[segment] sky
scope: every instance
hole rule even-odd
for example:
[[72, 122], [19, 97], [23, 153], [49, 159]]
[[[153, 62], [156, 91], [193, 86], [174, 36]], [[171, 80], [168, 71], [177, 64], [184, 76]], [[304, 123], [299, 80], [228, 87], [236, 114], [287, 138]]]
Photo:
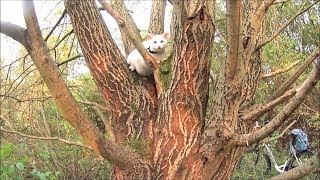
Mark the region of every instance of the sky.
[[[56, 22], [61, 15], [56, 11], [60, 10], [64, 10], [64, 4], [60, 1], [43, 1], [35, 0], [34, 2], [37, 15], [40, 26], [41, 29], [48, 28], [52, 27]], [[132, 12], [131, 14], [140, 30], [147, 30], [149, 22], [149, 18], [151, 4], [152, 0], [132, 0], [130, 1], [126, 1], [127, 8]], [[0, 0], [1, 14], [1, 21], [7, 21], [25, 28], [25, 24], [23, 16], [22, 4], [21, 1], [9, 0]], [[12, 39], [0, 33], [1, 51], [1, 58], [5, 60], [5, 64], [10, 62], [20, 57], [19, 53], [22, 47], [19, 43], [16, 42]], [[119, 36], [118, 30], [116, 22], [107, 12], [103, 11], [102, 14], [104, 18], [107, 23], [112, 35]], [[166, 12], [166, 20], [165, 31], [169, 32], [169, 24], [171, 8], [170, 5]], [[113, 38], [119, 38], [118, 36]]]

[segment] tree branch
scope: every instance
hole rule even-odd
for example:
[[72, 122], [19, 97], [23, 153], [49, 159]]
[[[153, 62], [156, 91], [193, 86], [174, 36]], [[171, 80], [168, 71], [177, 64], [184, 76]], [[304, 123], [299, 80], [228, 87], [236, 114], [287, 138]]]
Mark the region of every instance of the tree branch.
[[7, 22], [1, 21], [1, 28], [0, 32], [12, 38], [23, 45], [26, 49], [30, 49], [30, 48], [27, 42], [26, 37], [26, 29], [14, 24]]
[[44, 40], [44, 41], [48, 41], [47, 40], [51, 35], [56, 28], [64, 17], [65, 17], [67, 11], [66, 10], [65, 8], [62, 14], [54, 26]]
[[9, 130], [7, 130], [0, 128], [0, 131], [6, 133], [14, 134], [27, 138], [31, 139], [44, 140], [54, 140], [58, 141], [71, 145], [79, 146], [80, 147], [84, 147], [91, 150], [93, 149], [89, 146], [82, 144], [74, 142], [68, 140], [62, 139], [58, 137], [42, 137], [30, 135], [25, 134], [20, 132]]
[[82, 54], [77, 54], [79, 55], [76, 55], [72, 57], [71, 57], [68, 59], [62, 62], [58, 63], [57, 62], [57, 66], [60, 66], [69, 62], [80, 57], [82, 57]]
[[278, 175], [271, 178], [270, 180], [289, 179], [300, 179], [305, 176], [316, 171], [319, 171], [320, 169], [320, 162], [319, 152], [316, 152], [314, 156], [306, 161], [306, 162], [293, 169], [284, 172]]
[[[261, 48], [266, 45], [266, 44], [270, 42], [282, 32], [285, 28], [291, 24], [293, 20], [295, 20], [298, 16], [302, 14], [308, 10], [314, 5], [320, 1], [318, 0], [316, 1], [307, 7], [308, 8], [303, 9], [304, 5], [301, 8], [298, 12], [298, 13], [293, 16], [289, 21], [276, 32], [266, 40], [258, 45], [256, 48], [256, 50], [260, 49]], [[308, 2], [307, 0], [305, 4]]]
[[280, 74], [284, 73], [290, 70], [294, 67], [298, 65], [300, 61], [297, 61], [291, 64], [291, 65], [284, 68], [275, 70], [269, 73], [263, 74], [260, 75], [260, 78], [263, 79], [269, 78], [277, 75]]
[[[112, 2], [112, 6], [113, 8], [118, 10], [120, 18], [121, 16], [124, 22], [125, 20], [128, 29], [130, 29], [135, 33], [133, 34], [139, 35], [139, 31], [140, 32], [134, 20], [130, 14], [129, 15], [129, 11], [127, 8], [124, 3], [124, 0], [113, 0]], [[125, 50], [126, 56], [135, 48], [134, 44], [133, 44], [127, 34], [119, 27], [120, 29], [122, 42]], [[138, 36], [136, 37], [140, 38], [136, 40], [139, 40], [141, 43], [142, 39], [140, 36]], [[101, 9], [105, 10], [104, 8]]]
[[300, 65], [298, 69], [294, 72], [292, 76], [291, 76], [283, 83], [282, 84], [273, 94], [269, 99], [270, 100], [272, 100], [280, 96], [286, 92], [289, 88], [298, 78], [309, 66], [320, 54], [320, 48], [318, 47], [314, 52], [310, 54], [303, 64]]
[[226, 79], [229, 80], [233, 80], [236, 69], [238, 56], [239, 44], [239, 35], [240, 25], [241, 1], [235, 0], [228, 0], [227, 2], [226, 0], [227, 12], [227, 30], [228, 36], [227, 41], [228, 45], [226, 65], [225, 67], [226, 69]]
[[281, 134], [275, 137], [273, 137], [266, 139], [261, 142], [266, 143], [267, 143], [278, 139], [283, 137], [286, 132], [299, 120], [297, 119], [295, 120], [281, 132]]
[[133, 44], [134, 44], [136, 48], [144, 59], [146, 60], [149, 65], [155, 69], [159, 68], [158, 67], [158, 64], [156, 60], [151, 56], [139, 40], [140, 38], [140, 36], [127, 26], [127, 22], [124, 21], [119, 12], [115, 9], [113, 9], [111, 5], [105, 0], [99, 0], [100, 3], [106, 10], [117, 22], [120, 29], [123, 30], [130, 39]]
[[150, 33], [157, 34], [161, 34], [164, 32], [164, 28], [165, 10], [166, 0], [152, 0], [152, 7], [150, 17], [150, 21], [148, 29], [149, 34]]
[[252, 107], [245, 111], [243, 119], [246, 122], [250, 121], [251, 122], [256, 120], [271, 109], [275, 107], [280, 104], [289, 99], [296, 94], [297, 90], [295, 89], [288, 91], [283, 95], [265, 104], [262, 104], [256, 105]]
[[243, 146], [250, 145], [259, 141], [263, 139], [269, 135], [278, 128], [285, 119], [300, 105], [308, 93], [312, 90], [319, 80], [320, 78], [320, 57], [317, 61], [316, 65], [313, 69], [310, 76], [308, 78], [300, 87], [294, 97], [288, 103], [278, 115], [267, 124], [265, 126], [258, 130], [248, 134], [244, 134], [240, 136], [234, 141], [231, 143], [236, 143], [237, 146]]
[[29, 53], [45, 83], [62, 113], [63, 117], [79, 132], [84, 139], [93, 149], [97, 153], [106, 159], [121, 167], [131, 167], [139, 164], [145, 167], [145, 162], [141, 159], [139, 155], [133, 152], [129, 151], [107, 139], [104, 136], [95, 125], [85, 114], [81, 109], [79, 105], [74, 98], [60, 74], [58, 69], [54, 62], [42, 37], [33, 3], [32, 1], [23, 1], [23, 12], [27, 28], [27, 35], [30, 42], [30, 48]]

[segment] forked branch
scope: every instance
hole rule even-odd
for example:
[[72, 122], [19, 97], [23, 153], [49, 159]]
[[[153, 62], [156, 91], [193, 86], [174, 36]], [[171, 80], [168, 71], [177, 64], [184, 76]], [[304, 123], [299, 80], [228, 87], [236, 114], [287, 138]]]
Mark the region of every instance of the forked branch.
[[126, 33], [126, 34], [130, 39], [144, 59], [148, 62], [149, 65], [155, 69], [157, 69], [158, 65], [157, 61], [151, 56], [141, 42], [139, 41], [140, 37], [139, 35], [134, 32], [133, 32], [131, 28], [127, 26], [126, 22], [124, 20], [121, 16], [119, 12], [115, 9], [105, 0], [99, 0], [100, 3], [106, 10], [116, 21], [117, 22], [119, 27], [122, 31]]
[[40, 74], [48, 88], [57, 105], [61, 111], [64, 118], [73, 126], [96, 153], [117, 165], [123, 167], [131, 167], [138, 164], [144, 167], [146, 163], [136, 153], [129, 151], [107, 139], [104, 136], [97, 127], [85, 114], [81, 109], [79, 105], [74, 98], [60, 74], [58, 69], [53, 60], [49, 52], [49, 49], [46, 45], [42, 37], [33, 2], [31, 1], [23, 1], [23, 11], [27, 29], [28, 42], [31, 48], [28, 51]]
[[[267, 124], [265, 126], [258, 130], [251, 133], [247, 134], [240, 135], [238, 139], [232, 143], [236, 143], [237, 146], [243, 146], [250, 145], [259, 141], [265, 138], [277, 129], [284, 121], [302, 102], [307, 95], [313, 88], [318, 82], [320, 78], [320, 59], [318, 59], [316, 65], [313, 69], [310, 76], [308, 78], [300, 87], [295, 95], [288, 103], [278, 115]], [[288, 122], [290, 123], [290, 119]]]
[[[304, 4], [302, 7], [298, 12], [298, 13], [293, 16], [290, 20], [277, 31], [271, 36], [266, 40], [258, 45], [256, 49], [257, 50], [261, 48], [266, 45], [266, 44], [270, 42], [276, 37], [287, 27], [300, 15], [307, 11], [308, 10], [314, 5], [320, 1], [318, 0], [316, 1], [304, 9], [303, 10]], [[307, 0], [306, 3], [308, 2]]]

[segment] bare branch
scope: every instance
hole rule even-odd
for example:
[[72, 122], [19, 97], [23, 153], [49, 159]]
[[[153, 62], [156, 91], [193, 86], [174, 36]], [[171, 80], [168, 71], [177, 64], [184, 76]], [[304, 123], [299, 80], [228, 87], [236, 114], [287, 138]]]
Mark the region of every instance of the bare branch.
[[47, 40], [51, 35], [56, 28], [64, 17], [65, 17], [67, 11], [65, 10], [67, 9], [65, 9], [60, 17], [54, 26], [44, 40], [44, 41], [48, 41]]
[[[307, 11], [308, 10], [314, 5], [320, 1], [318, 0], [316, 1], [307, 7], [308, 8], [303, 9], [304, 5], [301, 8], [298, 12], [298, 13], [293, 16], [289, 21], [276, 32], [270, 37], [266, 40], [258, 45], [256, 49], [257, 50], [264, 46], [268, 43], [270, 42], [276, 37], [288, 26], [300, 15]], [[307, 0], [305, 4], [307, 4], [308, 1]]]
[[271, 178], [270, 180], [289, 179], [300, 179], [305, 176], [316, 171], [319, 171], [320, 169], [320, 162], [319, 152], [316, 152], [314, 156], [306, 161], [306, 162], [288, 171], [286, 171], [278, 175]]
[[282, 133], [278, 135], [278, 136], [266, 139], [261, 142], [266, 143], [267, 143], [278, 139], [283, 137], [286, 132], [299, 120], [297, 119], [295, 120], [281, 132]]
[[297, 90], [295, 89], [291, 90], [286, 92], [286, 93], [279, 97], [265, 104], [260, 104], [250, 108], [247, 110], [246, 110], [244, 114], [245, 114], [243, 118], [245, 122], [250, 121], [255, 121], [265, 113], [267, 112], [278, 105], [289, 99], [296, 94]]
[[76, 55], [72, 57], [71, 57], [68, 59], [62, 62], [58, 63], [57, 62], [57, 66], [60, 66], [69, 62], [80, 57], [82, 57], [82, 54], [77, 54], [79, 55]]
[[26, 49], [30, 49], [30, 48], [27, 42], [25, 34], [26, 34], [26, 29], [14, 24], [7, 22], [1, 21], [1, 28], [0, 32], [12, 38], [23, 45]]
[[[137, 26], [134, 20], [130, 14], [129, 15], [129, 11], [127, 8], [124, 3], [124, 0], [113, 0], [112, 2], [112, 6], [113, 8], [118, 10], [120, 18], [121, 17], [126, 22], [127, 28], [131, 29], [134, 33], [138, 35], [139, 33], [140, 31]], [[126, 55], [128, 55], [135, 47], [126, 33], [120, 27], [121, 37], [123, 43]], [[137, 40], [142, 41], [142, 39], [139, 35], [138, 37], [140, 38]], [[103, 10], [105, 10], [104, 7]]]
[[231, 143], [235, 143], [239, 146], [243, 146], [250, 145], [259, 141], [263, 139], [269, 135], [278, 128], [285, 119], [300, 105], [306, 96], [313, 88], [318, 82], [320, 78], [320, 59], [319, 59], [312, 71], [310, 76], [308, 78], [300, 87], [295, 95], [287, 104], [279, 114], [267, 124], [265, 126], [258, 130], [248, 134], [244, 134], [234, 141]]
[[291, 65], [284, 68], [275, 70], [270, 73], [262, 74], [260, 76], [261, 79], [264, 79], [272, 77], [277, 75], [280, 74], [287, 72], [293, 68], [294, 67], [298, 65], [300, 61], [297, 61], [291, 64]]
[[241, 14], [241, 1], [235, 0], [237, 1], [231, 0], [226, 2], [227, 10], [227, 25], [228, 39], [227, 37], [228, 44], [227, 57], [226, 64], [225, 69], [226, 67], [226, 79], [229, 80], [233, 80], [236, 69], [238, 56], [239, 44], [240, 19], [241, 17], [240, 12]]
[[159, 68], [158, 67], [158, 64], [156, 60], [151, 56], [139, 40], [140, 38], [140, 36], [132, 31], [132, 29], [128, 28], [126, 23], [120, 15], [120, 13], [115, 9], [113, 9], [111, 5], [105, 0], [99, 0], [100, 3], [113, 18], [117, 21], [119, 28], [125, 32], [127, 36], [131, 39], [131, 41], [135, 46], [144, 59], [146, 60], [149, 65], [155, 69]]
[[266, 13], [268, 10], [270, 6], [274, 4], [276, 0], [264, 0], [259, 6], [257, 9], [257, 16], [261, 16], [261, 15]]
[[67, 140], [59, 138], [60, 137], [42, 137], [30, 135], [25, 134], [20, 132], [9, 130], [7, 130], [0, 128], [0, 131], [6, 133], [14, 134], [27, 138], [31, 139], [44, 140], [53, 140], [58, 141], [71, 145], [79, 146], [80, 147], [84, 147], [91, 150], [93, 149], [89, 146], [82, 144], [81, 144]]
[[289, 88], [298, 78], [309, 66], [320, 54], [320, 48], [318, 47], [314, 52], [310, 54], [303, 64], [300, 65], [298, 69], [294, 72], [292, 76], [291, 76], [283, 83], [282, 84], [277, 90], [269, 99], [270, 100], [272, 100], [280, 96], [286, 92]]
[[42, 102], [47, 100], [53, 97], [51, 96], [41, 97], [37, 97], [25, 99], [20, 99], [16, 97], [8, 95], [4, 95], [0, 94], [0, 97], [4, 97], [13, 99], [20, 103], [22, 102], [33, 101], [38, 101]]
[[55, 46], [51, 49], [50, 50], [50, 51], [54, 49], [59, 46], [61, 42], [65, 40], [65, 38], [66, 38], [73, 33], [74, 33], [74, 32], [73, 28], [72, 30], [63, 36], [59, 42], [55, 44]]

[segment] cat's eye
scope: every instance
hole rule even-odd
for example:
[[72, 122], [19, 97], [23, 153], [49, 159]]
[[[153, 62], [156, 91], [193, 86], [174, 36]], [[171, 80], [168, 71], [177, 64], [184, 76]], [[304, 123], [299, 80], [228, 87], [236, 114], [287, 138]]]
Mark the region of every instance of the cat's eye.
[[154, 41], [154, 43], [157, 43], [157, 41]]
[[161, 44], [162, 43], [165, 41], [161, 40]]

